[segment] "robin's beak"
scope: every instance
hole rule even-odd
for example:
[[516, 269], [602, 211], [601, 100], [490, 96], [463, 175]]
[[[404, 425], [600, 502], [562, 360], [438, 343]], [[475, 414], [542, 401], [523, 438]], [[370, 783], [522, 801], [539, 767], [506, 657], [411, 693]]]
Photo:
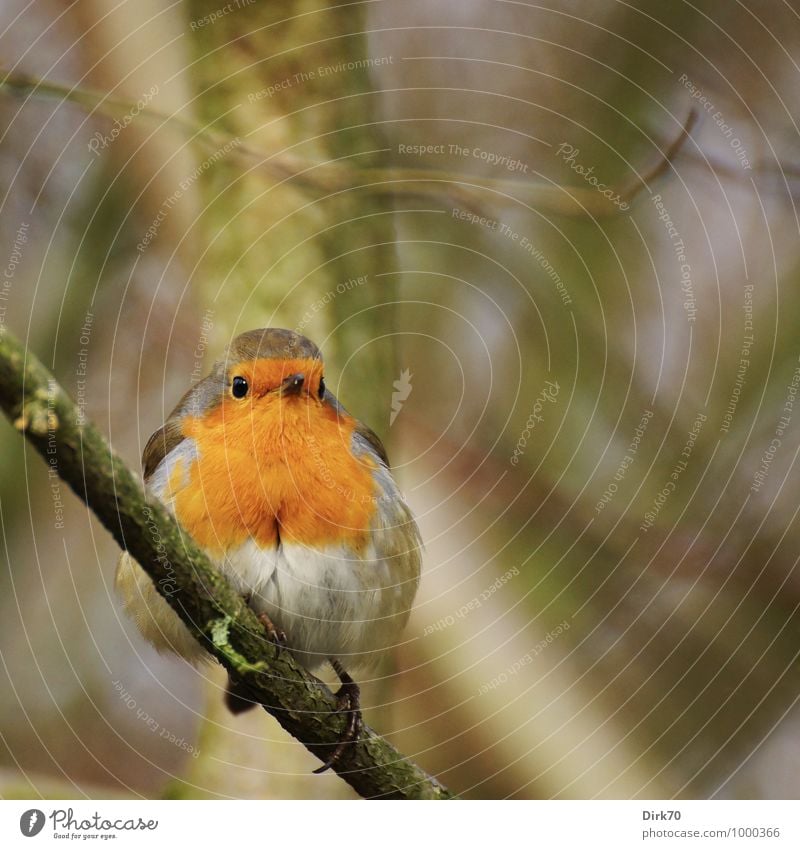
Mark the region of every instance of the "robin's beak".
[[287, 377], [283, 380], [279, 389], [279, 393], [281, 397], [295, 395], [299, 395], [304, 384], [305, 379], [305, 375], [301, 373], [297, 373]]

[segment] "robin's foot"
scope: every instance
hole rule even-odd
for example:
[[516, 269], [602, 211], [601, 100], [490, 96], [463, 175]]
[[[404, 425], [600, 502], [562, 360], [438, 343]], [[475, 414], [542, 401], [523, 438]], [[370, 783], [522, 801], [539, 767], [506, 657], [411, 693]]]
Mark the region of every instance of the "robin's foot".
[[[249, 691], [242, 682], [229, 675], [228, 683], [224, 698], [225, 704], [235, 716], [251, 709], [259, 703], [253, 699]], [[267, 633], [268, 639], [276, 645], [279, 652], [288, 645], [285, 632], [281, 629], [277, 628], [266, 613], [259, 613], [258, 618]], [[246, 594], [245, 599], [249, 605], [252, 597]]]
[[325, 772], [338, 762], [348, 745], [355, 743], [363, 726], [363, 722], [360, 707], [360, 690], [358, 686], [335, 658], [331, 658], [330, 662], [340, 679], [342, 685], [335, 695], [337, 705], [336, 713], [347, 713], [347, 724], [332, 754], [324, 764], [313, 771], [316, 775]]
[[[257, 616], [265, 630], [269, 639], [277, 646], [279, 650], [287, 647], [287, 638], [285, 632], [274, 624], [267, 613], [261, 611]], [[244, 599], [247, 605], [252, 607], [252, 594], [248, 593], [244, 595]]]
[[287, 647], [287, 640], [286, 633], [281, 629], [276, 627], [267, 614], [262, 612], [258, 615], [258, 619], [262, 624], [270, 641], [276, 645], [279, 651]]

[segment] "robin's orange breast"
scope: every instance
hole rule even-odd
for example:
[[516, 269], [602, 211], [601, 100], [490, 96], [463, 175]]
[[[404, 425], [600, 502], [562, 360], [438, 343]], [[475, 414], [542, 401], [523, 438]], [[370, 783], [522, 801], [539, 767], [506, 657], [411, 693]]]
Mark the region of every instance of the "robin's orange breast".
[[195, 441], [197, 456], [188, 472], [188, 484], [176, 492], [174, 504], [177, 517], [197, 541], [212, 554], [220, 555], [252, 539], [262, 548], [275, 547], [279, 541], [321, 547], [344, 542], [356, 554], [364, 548], [376, 507], [375, 461], [367, 455], [355, 457], [351, 449], [355, 420], [306, 395], [284, 399], [274, 394], [244, 403], [228, 398], [208, 414], [183, 419], [183, 435]]

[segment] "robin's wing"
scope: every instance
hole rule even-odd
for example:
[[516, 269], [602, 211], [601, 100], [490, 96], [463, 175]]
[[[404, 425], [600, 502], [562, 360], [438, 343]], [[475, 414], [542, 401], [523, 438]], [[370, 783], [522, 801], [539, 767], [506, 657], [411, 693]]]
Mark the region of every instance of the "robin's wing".
[[391, 468], [385, 448], [379, 437], [368, 427], [359, 421], [354, 430], [356, 434], [363, 438], [372, 448], [376, 454], [387, 468]]
[[152, 435], [145, 450], [145, 484], [147, 492], [157, 496], [170, 510], [177, 494], [191, 484], [191, 470], [198, 456], [197, 444], [194, 439], [183, 436], [179, 426], [179, 420], [176, 420], [177, 425], [171, 421]]
[[142, 458], [144, 481], [148, 483], [164, 460], [172, 455], [186, 439], [182, 429], [182, 421], [186, 415], [197, 415], [200, 411], [207, 412], [222, 401], [224, 381], [224, 365], [219, 360], [214, 366], [211, 374], [199, 382], [185, 393], [168, 418], [165, 424], [151, 435], [145, 447]]
[[390, 465], [385, 447], [379, 437], [367, 426], [353, 417], [333, 394], [330, 390], [326, 390], [324, 398], [325, 402], [331, 405], [337, 412], [355, 421], [353, 437], [354, 441], [354, 449], [359, 450], [359, 444], [366, 442], [365, 448], [379, 459], [389, 469]]
[[[133, 618], [143, 636], [159, 651], [175, 651], [193, 664], [208, 657], [155, 587], [152, 579], [127, 551], [123, 551], [118, 560], [115, 583], [127, 611]], [[144, 449], [142, 460], [146, 490], [164, 503], [168, 510], [173, 511], [172, 501], [176, 492], [188, 484], [190, 464], [197, 455], [194, 440], [184, 437], [182, 430], [182, 419], [191, 409], [195, 387], [185, 394], [164, 425], [151, 435]]]
[[362, 426], [354, 431], [352, 441], [353, 453], [357, 456], [366, 454], [383, 459], [383, 464], [374, 470], [373, 476], [378, 493], [375, 499], [375, 512], [372, 523], [371, 534], [375, 552], [382, 558], [395, 558], [403, 561], [402, 571], [406, 574], [408, 582], [409, 602], [413, 597], [419, 577], [422, 542], [418, 527], [386, 461], [385, 450], [381, 455], [369, 435], [376, 440], [381, 450], [383, 446], [371, 430]]
[[154, 432], [150, 437], [145, 447], [142, 458], [142, 462], [145, 482], [149, 481], [162, 461], [185, 439], [182, 431], [180, 418], [173, 415], [166, 424]]

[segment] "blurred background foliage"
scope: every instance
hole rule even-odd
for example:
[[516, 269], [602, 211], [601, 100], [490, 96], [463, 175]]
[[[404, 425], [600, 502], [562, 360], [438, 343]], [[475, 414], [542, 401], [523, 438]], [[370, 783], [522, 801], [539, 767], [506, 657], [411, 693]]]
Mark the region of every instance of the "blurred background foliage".
[[[9, 2], [0, 9], [0, 75], [17, 74], [0, 92], [1, 317], [52, 368], [135, 468], [146, 439], [236, 332], [267, 325], [297, 328], [324, 348], [335, 394], [383, 437], [426, 540], [425, 575], [405, 642], [365, 690], [366, 719], [412, 757], [467, 797], [797, 797], [800, 793], [798, 746], [798, 439], [797, 235], [798, 4], [669, 4], [597, 2], [259, 2]], [[112, 589], [116, 546], [75, 498], [51, 479], [9, 426], [1, 421], [0, 496], [2, 503], [0, 790], [1, 796], [348, 797], [336, 776], [310, 776], [313, 759], [263, 714], [232, 719], [222, 710], [220, 672], [157, 656], [122, 617]], [[634, 186], [629, 210], [604, 205], [577, 165], [608, 186]], [[390, 428], [394, 384], [410, 371], [411, 390]], [[676, 145], [691, 114], [697, 119], [688, 138]], [[20, 73], [51, 86], [19, 86]]]

